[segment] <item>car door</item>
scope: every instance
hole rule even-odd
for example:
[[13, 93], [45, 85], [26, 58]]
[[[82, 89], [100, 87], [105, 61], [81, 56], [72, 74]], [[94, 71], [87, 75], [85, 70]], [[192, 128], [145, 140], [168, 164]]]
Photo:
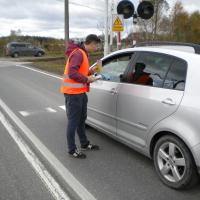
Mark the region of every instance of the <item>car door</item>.
[[121, 75], [125, 72], [130, 61], [133, 53], [129, 52], [127, 53], [122, 53], [107, 57], [107, 58], [102, 60], [102, 68], [101, 70], [102, 80], [99, 80], [91, 84], [90, 88], [90, 92], [88, 94], [88, 114], [87, 123], [92, 124], [92, 125], [101, 129], [110, 134], [116, 135], [116, 106], [117, 100], [118, 90], [120, 83], [120, 79]]
[[33, 56], [34, 54], [34, 49], [32, 45], [31, 44], [27, 44], [26, 47], [26, 55], [29, 56]]
[[20, 55], [22, 56], [26, 56], [27, 54], [27, 48], [26, 44], [18, 44], [19, 52]]
[[[169, 74], [171, 69], [173, 69], [172, 66], [178, 66], [177, 61], [174, 57], [161, 54], [157, 53], [143, 52], [138, 52], [136, 57], [127, 75], [127, 80], [126, 78], [125, 83], [120, 86], [118, 94], [117, 107], [117, 136], [123, 140], [136, 146], [140, 147], [145, 146], [146, 142], [145, 143], [147, 134], [152, 127], [157, 123], [163, 119], [167, 117], [176, 111], [180, 103], [183, 96], [183, 87], [179, 90], [173, 89], [175, 82], [171, 79], [165, 77], [174, 76]], [[139, 63], [141, 66], [141, 63], [145, 65], [144, 72], [146, 78], [146, 82], [142, 83], [145, 79], [140, 79], [140, 83], [129, 82], [130, 73], [134, 73], [135, 66]], [[185, 71], [182, 75], [181, 79], [185, 80]], [[148, 77], [151, 81], [148, 84]], [[178, 65], [183, 67], [182, 63]], [[181, 70], [179, 66], [179, 72]]]

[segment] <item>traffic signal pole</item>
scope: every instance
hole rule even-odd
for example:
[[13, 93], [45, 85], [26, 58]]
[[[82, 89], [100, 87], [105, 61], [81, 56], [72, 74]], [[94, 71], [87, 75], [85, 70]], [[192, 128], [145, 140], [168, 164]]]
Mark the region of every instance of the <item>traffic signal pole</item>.
[[104, 56], [106, 56], [107, 55], [109, 50], [108, 49], [108, 25], [109, 27], [108, 22], [108, 12], [109, 14], [108, 7], [108, 0], [105, 0], [105, 9], [106, 13], [105, 18], [105, 32], [104, 47]]
[[65, 33], [65, 48], [67, 49], [68, 44], [69, 40], [69, 0], [65, 0], [65, 31], [64, 29]]

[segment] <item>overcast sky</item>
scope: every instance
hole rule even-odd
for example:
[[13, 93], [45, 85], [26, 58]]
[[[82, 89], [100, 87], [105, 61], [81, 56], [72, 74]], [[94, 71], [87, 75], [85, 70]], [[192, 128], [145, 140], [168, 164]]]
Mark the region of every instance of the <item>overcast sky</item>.
[[[0, 36], [6, 36], [10, 35], [10, 30], [16, 30], [20, 29], [22, 31], [22, 35], [47, 36], [49, 37], [64, 38], [64, 0], [0, 0]], [[90, 33], [101, 34], [103, 26], [104, 20], [104, 0], [69, 0], [70, 4], [69, 6], [70, 24], [70, 38], [75, 37], [83, 37]], [[200, 10], [200, 0], [181, 0], [186, 11], [191, 12], [196, 10]], [[139, 0], [131, 0], [134, 4], [136, 8], [138, 4]], [[176, 0], [168, 0], [171, 6]], [[117, 4], [118, 0], [113, 0]], [[130, 22], [126, 20], [126, 24], [130, 23]]]

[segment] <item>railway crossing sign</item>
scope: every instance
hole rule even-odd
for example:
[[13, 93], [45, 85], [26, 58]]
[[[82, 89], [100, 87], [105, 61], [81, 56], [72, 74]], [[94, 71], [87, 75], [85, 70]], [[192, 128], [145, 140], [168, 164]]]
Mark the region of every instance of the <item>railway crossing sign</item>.
[[124, 24], [123, 15], [120, 15], [114, 14], [112, 18], [113, 19], [112, 24], [112, 31], [115, 32], [119, 32], [124, 31]]

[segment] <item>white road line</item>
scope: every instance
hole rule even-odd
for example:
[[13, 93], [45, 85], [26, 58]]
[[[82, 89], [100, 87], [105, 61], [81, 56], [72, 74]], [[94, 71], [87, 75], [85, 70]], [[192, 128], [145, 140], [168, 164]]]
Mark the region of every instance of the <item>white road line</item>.
[[26, 111], [19, 111], [19, 112], [22, 116], [26, 117], [30, 115], [30, 113]]
[[19, 112], [23, 117], [27, 117], [27, 116], [39, 114], [47, 112], [54, 113], [58, 112], [54, 109], [50, 107], [48, 107], [43, 110], [39, 110], [35, 111], [37, 110], [33, 111], [35, 110], [23, 111], [19, 111]]
[[67, 194], [63, 191], [59, 185], [55, 180], [50, 174], [44, 166], [33, 152], [28, 146], [25, 142], [14, 129], [12, 126], [5, 117], [1, 111], [0, 112], [0, 120], [1, 122], [7, 130], [10, 135], [14, 141], [15, 141], [19, 148], [38, 175], [47, 188], [56, 200], [70, 200], [70, 199]]
[[[70, 172], [50, 151], [32, 132], [26, 125], [22, 122], [0, 98], [0, 109], [3, 109], [6, 113], [12, 120], [22, 131], [24, 135], [28, 138], [33, 145], [48, 162], [52, 167], [60, 176], [76, 195], [82, 200], [96, 200], [96, 198], [79, 182]], [[2, 118], [1, 121], [5, 121]]]
[[45, 75], [55, 78], [62, 80], [62, 77], [57, 76], [49, 73], [47, 73], [43, 71], [34, 69], [30, 67], [28, 67], [21, 65], [19, 65], [19, 64], [15, 66], [19, 67], [31, 70]]
[[66, 110], [66, 108], [64, 104], [63, 106], [59, 106], [61, 109]]
[[57, 111], [50, 107], [46, 107], [48, 108], [44, 108], [49, 112], [54, 113], [58, 112]]

